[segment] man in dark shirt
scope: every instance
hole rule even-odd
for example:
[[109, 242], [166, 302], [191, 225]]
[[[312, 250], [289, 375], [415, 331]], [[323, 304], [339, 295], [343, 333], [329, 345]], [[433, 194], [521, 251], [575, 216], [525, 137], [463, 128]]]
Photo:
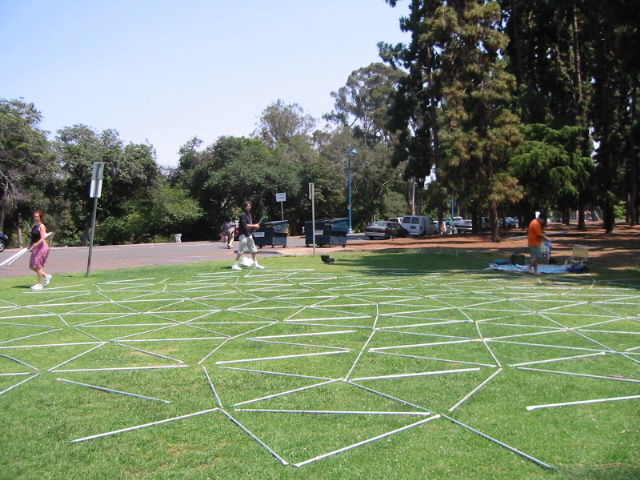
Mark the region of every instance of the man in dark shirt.
[[257, 248], [254, 241], [253, 234], [260, 226], [259, 221], [258, 223], [254, 223], [251, 212], [251, 202], [245, 201], [243, 205], [243, 210], [244, 212], [241, 216], [239, 222], [239, 245], [235, 261], [231, 268], [234, 270], [241, 270], [239, 263], [243, 253], [247, 252], [251, 253], [253, 267], [259, 269], [265, 268], [256, 261]]

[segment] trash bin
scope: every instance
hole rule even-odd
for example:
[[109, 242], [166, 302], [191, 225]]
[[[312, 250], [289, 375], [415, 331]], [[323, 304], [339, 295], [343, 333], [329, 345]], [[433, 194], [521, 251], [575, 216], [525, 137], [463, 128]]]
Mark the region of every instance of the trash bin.
[[176, 243], [181, 243], [181, 236], [183, 235], [178, 233], [173, 235], [174, 241]]
[[319, 246], [330, 245], [340, 245], [345, 246], [347, 242], [348, 222], [348, 218], [339, 218], [335, 219], [330, 219], [316, 220], [314, 227], [311, 221], [306, 222], [305, 227], [305, 241], [307, 247], [313, 244], [313, 235], [315, 230], [315, 243]]
[[288, 220], [284, 220], [280, 221], [274, 221], [261, 223], [260, 228], [253, 234], [255, 243], [260, 248], [266, 245], [271, 245], [271, 247], [275, 247], [277, 245], [286, 247], [289, 229]]

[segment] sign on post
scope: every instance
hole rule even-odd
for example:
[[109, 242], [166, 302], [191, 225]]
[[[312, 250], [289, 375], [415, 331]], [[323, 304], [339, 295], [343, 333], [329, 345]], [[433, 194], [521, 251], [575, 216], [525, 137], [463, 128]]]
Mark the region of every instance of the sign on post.
[[93, 162], [93, 170], [90, 188], [90, 198], [100, 198], [101, 196], [104, 162]]
[[101, 197], [102, 183], [104, 164], [104, 162], [93, 162], [93, 170], [90, 188], [90, 198], [94, 199], [91, 223], [89, 250], [87, 265], [87, 276], [89, 276], [91, 269], [92, 251], [95, 229], [95, 223], [97, 207], [97, 199]]
[[276, 202], [280, 202], [281, 206], [281, 220], [284, 220], [283, 203], [284, 202], [286, 201], [286, 193], [276, 193]]
[[311, 200], [312, 214], [312, 232], [313, 256], [315, 257], [316, 242], [315, 221], [315, 183], [309, 183], [309, 199]]

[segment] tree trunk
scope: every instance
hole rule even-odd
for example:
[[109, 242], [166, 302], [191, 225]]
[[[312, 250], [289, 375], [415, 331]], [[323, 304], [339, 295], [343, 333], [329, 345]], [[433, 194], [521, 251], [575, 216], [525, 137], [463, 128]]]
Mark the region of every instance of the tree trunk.
[[610, 234], [614, 232], [615, 225], [615, 221], [614, 206], [610, 201], [606, 201], [602, 207], [603, 217], [603, 227], [605, 231], [605, 234]]
[[578, 224], [577, 229], [582, 231], [586, 230], [585, 215], [585, 210], [584, 205], [579, 204], [578, 215]]
[[499, 228], [498, 213], [498, 205], [496, 201], [491, 201], [490, 216], [491, 240], [493, 242], [500, 242]]
[[637, 83], [635, 78], [632, 79], [633, 85], [631, 89], [631, 101], [630, 116], [629, 141], [630, 182], [628, 200], [628, 221], [631, 226], [635, 226], [638, 221], [638, 189], [637, 185], [638, 179], [638, 163], [639, 161], [636, 140], [633, 126], [635, 126], [637, 121]]
[[409, 181], [409, 195], [408, 201], [410, 209], [410, 213], [411, 215], [415, 215], [416, 209], [415, 199], [416, 183], [415, 177], [412, 177]]

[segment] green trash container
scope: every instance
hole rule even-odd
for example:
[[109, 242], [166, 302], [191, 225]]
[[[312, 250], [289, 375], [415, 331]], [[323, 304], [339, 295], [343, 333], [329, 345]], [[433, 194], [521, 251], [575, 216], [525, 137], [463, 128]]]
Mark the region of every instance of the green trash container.
[[348, 218], [338, 218], [334, 219], [328, 219], [316, 220], [314, 227], [311, 221], [306, 222], [305, 227], [305, 241], [307, 247], [313, 244], [313, 235], [315, 230], [315, 243], [319, 246], [326, 246], [339, 245], [346, 246], [347, 241], [348, 223]]
[[260, 248], [266, 245], [270, 245], [273, 249], [276, 245], [286, 247], [289, 229], [288, 220], [263, 222], [258, 230], [253, 235], [256, 246]]

